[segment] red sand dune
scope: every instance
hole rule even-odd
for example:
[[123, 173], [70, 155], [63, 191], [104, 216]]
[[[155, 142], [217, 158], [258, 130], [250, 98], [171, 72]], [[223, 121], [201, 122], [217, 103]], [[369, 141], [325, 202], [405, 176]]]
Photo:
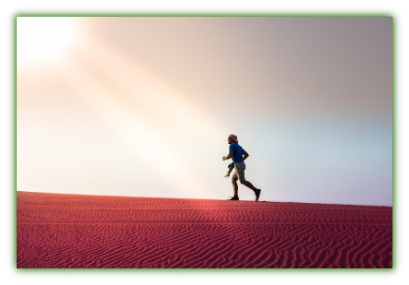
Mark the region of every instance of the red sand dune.
[[392, 207], [265, 202], [185, 199], [74, 195], [23, 192], [17, 191], [17, 268], [24, 268], [392, 268]]

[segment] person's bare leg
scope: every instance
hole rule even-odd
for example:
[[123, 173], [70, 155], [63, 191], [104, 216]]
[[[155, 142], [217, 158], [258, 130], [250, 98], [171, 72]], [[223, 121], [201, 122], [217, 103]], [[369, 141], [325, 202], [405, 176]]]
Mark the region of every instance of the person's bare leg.
[[258, 189], [253, 186], [251, 182], [244, 180], [239, 181], [244, 185], [248, 187], [253, 190], [256, 196], [256, 199], [253, 201], [259, 201], [259, 197], [261, 192], [261, 189]]
[[238, 187], [237, 180], [239, 179], [235, 178], [232, 178], [232, 184], [234, 193], [234, 197], [238, 197]]
[[254, 191], [259, 190], [253, 186], [252, 183], [251, 183], [248, 181], [244, 180], [240, 180], [241, 184], [242, 184], [248, 187]]

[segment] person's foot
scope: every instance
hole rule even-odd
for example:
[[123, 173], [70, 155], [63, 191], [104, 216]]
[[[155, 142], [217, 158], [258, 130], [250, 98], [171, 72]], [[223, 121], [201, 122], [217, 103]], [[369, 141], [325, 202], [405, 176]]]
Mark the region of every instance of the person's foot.
[[233, 196], [233, 197], [228, 200], [239, 200], [239, 197], [237, 196]]
[[256, 197], [255, 201], [259, 201], [259, 197], [261, 192], [261, 189], [257, 189], [259, 190], [255, 190], [255, 193]]

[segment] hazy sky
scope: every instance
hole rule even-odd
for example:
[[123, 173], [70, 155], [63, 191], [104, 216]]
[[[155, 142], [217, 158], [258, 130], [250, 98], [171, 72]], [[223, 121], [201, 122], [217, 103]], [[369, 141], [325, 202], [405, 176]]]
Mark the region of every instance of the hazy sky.
[[[261, 200], [273, 201], [376, 205], [392, 205], [392, 17], [322, 17], [318, 18], [266, 17], [157, 18], [153, 17], [123, 18], [21, 18], [17, 19], [17, 189], [21, 191], [160, 197], [226, 199], [233, 194], [230, 181], [224, 178], [229, 162], [221, 160], [228, 153], [227, 136], [233, 132], [250, 156], [246, 161], [248, 180], [262, 190]], [[244, 200], [254, 200], [254, 195], [251, 190], [239, 184], [239, 197]]]

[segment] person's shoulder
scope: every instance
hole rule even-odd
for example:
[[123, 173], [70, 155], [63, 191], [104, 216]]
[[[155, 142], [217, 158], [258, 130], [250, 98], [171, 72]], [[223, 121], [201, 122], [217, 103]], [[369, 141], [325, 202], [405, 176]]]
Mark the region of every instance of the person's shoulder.
[[230, 149], [234, 149], [239, 145], [237, 143], [233, 143], [229, 145], [229, 149], [232, 150]]

